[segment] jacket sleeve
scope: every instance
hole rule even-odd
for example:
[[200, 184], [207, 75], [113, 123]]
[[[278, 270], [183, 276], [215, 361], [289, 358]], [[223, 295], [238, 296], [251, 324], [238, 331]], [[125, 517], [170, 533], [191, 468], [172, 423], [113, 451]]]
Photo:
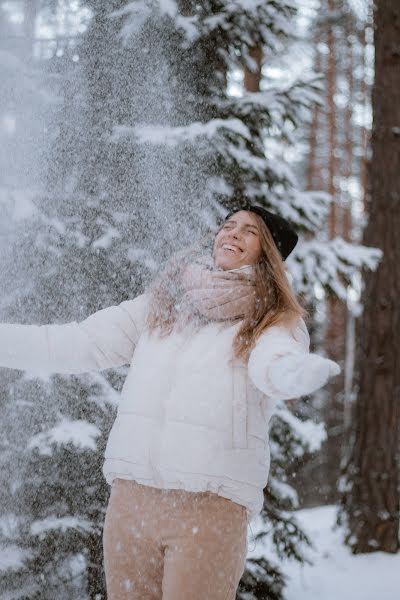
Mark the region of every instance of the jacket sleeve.
[[310, 337], [303, 319], [299, 319], [292, 333], [289, 329], [281, 325], [268, 328], [259, 338], [249, 357], [248, 366], [248, 372], [252, 381], [263, 393], [277, 401], [290, 399], [310, 394], [325, 385], [330, 377], [340, 373], [340, 368], [338, 364], [331, 360], [309, 352]]
[[136, 344], [144, 327], [147, 300], [144, 294], [126, 302], [97, 311], [81, 322], [45, 325], [0, 324], [0, 366], [33, 372], [77, 374], [93, 370], [101, 370], [130, 363]]

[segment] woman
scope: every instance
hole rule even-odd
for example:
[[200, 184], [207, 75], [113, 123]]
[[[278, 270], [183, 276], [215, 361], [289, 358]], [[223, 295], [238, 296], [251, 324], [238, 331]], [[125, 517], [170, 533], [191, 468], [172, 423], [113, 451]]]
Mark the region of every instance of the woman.
[[268, 425], [276, 401], [312, 393], [341, 371], [337, 363], [309, 352], [309, 336], [303, 319], [304, 313], [288, 282], [283, 262], [297, 244], [297, 235], [284, 219], [256, 205], [229, 215], [215, 237], [212, 252], [184, 252], [172, 259], [162, 275], [142, 296], [99, 311], [80, 323], [41, 326], [1, 324], [0, 364], [4, 367], [65, 373], [99, 370], [131, 363], [105, 453], [104, 475], [112, 487], [104, 528], [105, 568], [109, 600], [226, 600], [233, 599], [246, 562], [248, 520], [261, 510], [269, 468]]

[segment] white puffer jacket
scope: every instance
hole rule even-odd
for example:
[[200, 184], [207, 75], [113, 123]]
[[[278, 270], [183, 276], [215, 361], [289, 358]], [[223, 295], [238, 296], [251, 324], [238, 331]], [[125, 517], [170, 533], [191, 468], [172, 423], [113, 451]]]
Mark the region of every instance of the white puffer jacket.
[[263, 502], [263, 489], [267, 483], [270, 459], [268, 439], [268, 425], [276, 401], [311, 393], [326, 383], [329, 376], [337, 374], [341, 369], [334, 362], [309, 352], [309, 336], [303, 320], [299, 320], [294, 338], [285, 327], [272, 326], [261, 336], [251, 354], [247, 365], [232, 358], [232, 341], [240, 324], [223, 328], [213, 322], [196, 332], [189, 330], [162, 338], [146, 332], [147, 295], [142, 295], [132, 300], [98, 311], [81, 322], [45, 326], [9, 324], [0, 324], [0, 366], [47, 373], [78, 373], [131, 364], [130, 369], [123, 387], [118, 413], [108, 440], [103, 471], [109, 484], [116, 477], [134, 479], [140, 483], [162, 488], [181, 488], [191, 491], [211, 491], [247, 507], [249, 519], [261, 510]]

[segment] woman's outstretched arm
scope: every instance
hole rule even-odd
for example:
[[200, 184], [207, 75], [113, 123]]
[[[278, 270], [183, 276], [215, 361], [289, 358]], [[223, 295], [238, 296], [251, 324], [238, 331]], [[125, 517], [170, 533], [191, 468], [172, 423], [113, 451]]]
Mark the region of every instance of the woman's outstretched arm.
[[250, 377], [255, 385], [268, 396], [276, 400], [286, 400], [310, 394], [324, 386], [329, 378], [340, 373], [340, 367], [336, 362], [313, 353], [309, 352], [310, 338], [304, 320], [300, 318], [293, 335], [285, 326], [271, 326], [261, 335], [251, 353], [248, 362], [248, 370]]
[[135, 346], [144, 327], [147, 299], [144, 294], [126, 302], [97, 311], [81, 322], [45, 325], [0, 324], [0, 367], [5, 367], [35, 372], [76, 374], [93, 370], [101, 370], [130, 363]]

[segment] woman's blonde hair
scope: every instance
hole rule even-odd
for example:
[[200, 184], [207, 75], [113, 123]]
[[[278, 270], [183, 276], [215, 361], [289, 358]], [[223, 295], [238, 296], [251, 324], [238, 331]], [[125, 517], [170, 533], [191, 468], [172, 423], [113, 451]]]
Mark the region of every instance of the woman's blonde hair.
[[[285, 264], [268, 228], [261, 216], [252, 211], [252, 215], [256, 221], [260, 234], [261, 256], [258, 262], [254, 264], [255, 286], [256, 301], [252, 313], [244, 319], [233, 341], [233, 353], [235, 358], [247, 361], [249, 355], [257, 340], [266, 329], [273, 325], [283, 325], [290, 328], [301, 318], [306, 317], [307, 311], [302, 307], [287, 278]], [[172, 332], [177, 318], [176, 303], [177, 293], [176, 286], [183, 268], [196, 256], [196, 251], [191, 250], [177, 254], [170, 260], [162, 276], [151, 286], [150, 305], [147, 321], [150, 332], [157, 329], [161, 337], [168, 335]]]
[[256, 294], [256, 301], [253, 313], [244, 320], [234, 339], [233, 346], [235, 358], [247, 359], [257, 340], [268, 327], [280, 324], [291, 328], [299, 318], [307, 317], [307, 311], [301, 305], [289, 282], [286, 272], [286, 267], [269, 229], [260, 215], [251, 212], [257, 223], [260, 234], [261, 258], [254, 266]]

